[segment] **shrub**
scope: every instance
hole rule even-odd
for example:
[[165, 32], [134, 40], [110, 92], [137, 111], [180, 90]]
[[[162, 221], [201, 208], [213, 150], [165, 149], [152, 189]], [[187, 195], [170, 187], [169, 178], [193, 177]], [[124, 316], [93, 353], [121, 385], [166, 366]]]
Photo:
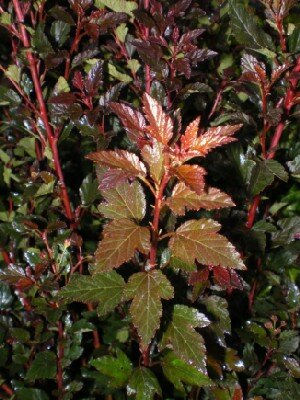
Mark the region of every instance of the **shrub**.
[[174, 399], [294, 399], [299, 397], [300, 366], [299, 361], [299, 144], [297, 126], [299, 119], [300, 41], [299, 4], [292, 0], [168, 1], [85, 0], [24, 2], [13, 0], [0, 5], [1, 62], [0, 103], [1, 110], [0, 173], [0, 264], [0, 336], [0, 389], [2, 398], [29, 399]]

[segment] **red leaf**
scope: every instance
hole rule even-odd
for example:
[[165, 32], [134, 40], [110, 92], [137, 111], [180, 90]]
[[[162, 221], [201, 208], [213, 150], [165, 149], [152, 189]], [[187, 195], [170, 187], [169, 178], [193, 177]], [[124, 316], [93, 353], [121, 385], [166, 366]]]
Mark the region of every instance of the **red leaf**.
[[234, 393], [232, 399], [233, 400], [243, 400], [243, 393], [241, 387], [239, 387], [239, 386], [235, 388]]
[[217, 266], [213, 268], [213, 272], [215, 283], [222, 287], [231, 287], [231, 284], [230, 273], [228, 269], [221, 267]]
[[76, 98], [74, 93], [70, 93], [64, 92], [66, 93], [61, 93], [57, 95], [51, 97], [48, 101], [48, 103], [53, 104], [59, 104], [70, 105], [76, 102]]
[[144, 111], [146, 115], [148, 121], [150, 125], [147, 128], [151, 136], [157, 139], [157, 140], [165, 145], [167, 145], [169, 141], [173, 135], [173, 123], [170, 117], [162, 111], [162, 106], [154, 99], [146, 93], [143, 96]]
[[79, 70], [75, 71], [74, 76], [72, 82], [74, 86], [75, 87], [81, 91], [83, 90], [83, 79], [82, 74]]
[[99, 189], [103, 191], [116, 187], [119, 184], [124, 182], [132, 176], [130, 173], [127, 173], [120, 169], [108, 169], [107, 171], [103, 173], [103, 174], [99, 180]]
[[194, 286], [199, 283], [205, 282], [208, 281], [209, 277], [209, 269], [206, 267], [201, 270], [192, 272], [190, 275], [189, 280], [189, 285]]
[[193, 146], [197, 138], [197, 135], [200, 121], [201, 117], [198, 117], [192, 122], [188, 125], [183, 136], [181, 136], [181, 146], [182, 150], [187, 151]]
[[142, 114], [138, 111], [127, 105], [120, 103], [114, 103], [113, 101], [110, 105], [111, 110], [119, 117], [121, 121], [127, 132], [129, 138], [136, 143], [144, 136], [146, 126], [146, 122]]
[[188, 186], [198, 194], [200, 194], [203, 192], [205, 184], [204, 177], [206, 175], [206, 171], [201, 167], [197, 165], [189, 165], [185, 164], [175, 168], [174, 171], [175, 175]]
[[91, 96], [95, 95], [102, 82], [102, 75], [103, 71], [102, 67], [103, 65], [101, 61], [97, 61], [97, 62], [90, 70], [86, 78], [84, 83], [87, 94]]

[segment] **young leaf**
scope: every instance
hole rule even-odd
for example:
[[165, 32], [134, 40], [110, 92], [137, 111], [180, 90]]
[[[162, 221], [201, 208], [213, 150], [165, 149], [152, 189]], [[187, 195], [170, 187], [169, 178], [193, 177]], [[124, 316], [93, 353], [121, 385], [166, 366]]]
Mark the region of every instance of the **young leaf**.
[[232, 244], [224, 237], [217, 233], [222, 226], [218, 223], [210, 219], [188, 220], [176, 230], [174, 235], [171, 239], [169, 245], [174, 256], [184, 261], [189, 264], [193, 264], [196, 258], [199, 263], [207, 265], [209, 264], [238, 269], [246, 269], [239, 255]]
[[109, 378], [108, 387], [116, 389], [123, 387], [127, 383], [132, 371], [132, 364], [126, 354], [118, 348], [116, 348], [116, 357], [110, 356], [104, 356], [90, 361], [90, 365], [94, 367], [102, 374]]
[[158, 140], [153, 139], [152, 144], [146, 145], [143, 148], [141, 152], [144, 162], [146, 162], [149, 167], [150, 173], [151, 178], [157, 183], [159, 183], [160, 182], [164, 172], [164, 162], [163, 145], [157, 141]]
[[183, 305], [175, 305], [172, 320], [163, 336], [162, 341], [160, 346], [162, 349], [166, 347], [173, 350], [175, 355], [186, 363], [195, 367], [203, 373], [206, 373], [206, 350], [202, 336], [193, 328], [201, 328], [206, 327], [210, 323], [206, 316], [198, 311], [197, 309], [188, 307]]
[[104, 192], [103, 195], [107, 203], [102, 203], [98, 208], [99, 212], [103, 214], [104, 217], [114, 219], [124, 219], [124, 218], [141, 220], [145, 216], [146, 208], [146, 201], [144, 192], [142, 187], [139, 182], [135, 181], [131, 184], [127, 183], [129, 182], [124, 182], [111, 189]]
[[133, 11], [137, 8], [137, 4], [135, 1], [119, 0], [101, 0], [101, 2], [97, 0], [96, 5], [97, 7], [97, 3], [100, 3], [105, 6], [114, 11], [119, 13], [120, 12], [130, 14], [128, 15], [133, 16], [132, 10]]
[[132, 177], [136, 177], [140, 175], [145, 177], [146, 173], [146, 168], [144, 164], [139, 160], [138, 156], [125, 150], [118, 150], [114, 151], [101, 151], [89, 154], [85, 157], [102, 165], [107, 166], [113, 169], [120, 169], [125, 172], [129, 173]]
[[163, 273], [159, 270], [151, 270], [153, 271], [136, 273], [130, 277], [124, 291], [124, 299], [128, 300], [133, 298], [130, 308], [130, 313], [132, 317], [133, 323], [137, 330], [141, 341], [141, 345], [144, 349], [148, 346], [159, 326], [162, 313], [162, 308], [161, 299], [167, 300], [173, 298], [174, 290], [170, 283]]
[[128, 135], [129, 139], [137, 143], [139, 139], [143, 138], [146, 126], [146, 122], [144, 116], [140, 112], [125, 104], [121, 103], [110, 103], [109, 107], [120, 119]]
[[130, 396], [134, 394], [136, 400], [154, 400], [156, 394], [162, 398], [162, 393], [161, 388], [158, 381], [156, 377], [150, 369], [142, 367], [139, 367], [134, 370], [132, 375], [129, 380], [127, 387], [127, 395]]
[[59, 296], [64, 300], [68, 302], [76, 301], [86, 303], [95, 302], [99, 302], [98, 310], [100, 310], [103, 315], [111, 311], [120, 303], [125, 283], [122, 277], [114, 271], [103, 274], [97, 274], [93, 276], [81, 275], [73, 275], [68, 285], [61, 290]]
[[254, 18], [239, 0], [230, 0], [230, 11], [231, 25], [233, 33], [237, 41], [242, 44], [254, 49], [262, 49], [266, 48], [273, 51], [275, 50], [275, 47], [270, 36], [264, 32], [262, 28], [256, 23]]
[[206, 175], [206, 171], [201, 167], [197, 165], [190, 165], [187, 164], [176, 167], [173, 171], [177, 178], [183, 182], [188, 186], [194, 191], [199, 194], [203, 192], [205, 184], [204, 177]]
[[193, 146], [197, 138], [198, 128], [199, 130], [200, 117], [198, 117], [188, 125], [185, 131], [184, 135], [182, 135], [180, 140], [181, 142], [181, 146], [182, 150], [187, 151]]
[[209, 210], [217, 209], [227, 207], [231, 207], [235, 205], [230, 197], [226, 194], [215, 188], [209, 188], [207, 192], [203, 190], [201, 194], [199, 194], [189, 189], [184, 183], [180, 182], [174, 188], [171, 196], [167, 199], [166, 203], [176, 215], [184, 215], [185, 209], [190, 210], [198, 210], [202, 208]]
[[173, 352], [169, 352], [162, 358], [162, 366], [164, 374], [169, 381], [172, 382], [176, 389], [182, 392], [184, 391], [184, 387], [183, 383], [200, 387], [207, 386], [211, 385], [212, 383], [208, 376], [199, 371], [194, 367], [177, 358]]
[[99, 273], [111, 270], [117, 268], [125, 262], [131, 259], [134, 255], [135, 249], [145, 254], [147, 254], [149, 250], [150, 237], [150, 233], [148, 228], [137, 225], [129, 219], [122, 219], [120, 220], [114, 220], [106, 225], [103, 231], [103, 239], [99, 244], [95, 256], [96, 264], [93, 270], [94, 273]]
[[146, 93], [143, 96], [144, 111], [146, 115], [149, 125], [147, 128], [151, 136], [153, 137], [163, 144], [167, 145], [173, 135], [173, 123], [170, 117], [162, 111], [162, 106], [154, 99]]

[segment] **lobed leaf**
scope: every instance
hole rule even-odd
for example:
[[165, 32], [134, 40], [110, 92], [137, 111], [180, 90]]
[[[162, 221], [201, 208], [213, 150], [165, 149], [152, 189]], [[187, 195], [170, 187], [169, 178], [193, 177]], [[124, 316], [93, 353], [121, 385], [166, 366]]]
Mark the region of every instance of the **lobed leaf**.
[[149, 368], [139, 367], [134, 370], [129, 380], [127, 387], [127, 395], [130, 396], [134, 394], [136, 400], [154, 400], [156, 394], [162, 397], [162, 391], [158, 381], [155, 375]]
[[146, 92], [143, 96], [144, 111], [149, 124], [147, 128], [151, 136], [161, 143], [167, 145], [173, 135], [173, 123], [170, 116], [164, 113], [161, 105], [154, 99], [149, 95]]
[[201, 167], [197, 165], [192, 165], [184, 164], [186, 165], [181, 165], [173, 169], [174, 174], [176, 175], [178, 179], [185, 183], [188, 186], [194, 191], [199, 194], [203, 192], [205, 184], [204, 177], [206, 175], [206, 171]]
[[141, 252], [147, 254], [149, 250], [150, 240], [150, 233], [148, 228], [140, 226], [127, 219], [122, 219], [120, 220], [114, 220], [106, 225], [103, 231], [103, 239], [99, 244], [95, 254], [95, 259], [96, 263], [93, 272], [98, 273], [105, 272], [117, 268], [125, 262], [129, 260], [133, 257], [136, 250]]
[[177, 358], [173, 352], [169, 352], [162, 358], [162, 366], [164, 374], [169, 381], [174, 385], [176, 389], [182, 392], [184, 391], [184, 387], [183, 383], [200, 387], [212, 385], [212, 382], [208, 376], [203, 373], [199, 371], [194, 367]]
[[146, 168], [144, 164], [139, 160], [138, 156], [125, 150], [117, 150], [115, 151], [101, 151], [90, 154], [86, 156], [89, 159], [102, 165], [107, 166], [113, 169], [120, 169], [124, 172], [129, 173], [133, 177], [142, 176], [146, 176]]
[[202, 208], [209, 210], [218, 209], [226, 207], [231, 207], [235, 205], [230, 197], [226, 194], [215, 188], [209, 188], [208, 191], [202, 191], [201, 195], [189, 189], [184, 183], [180, 182], [174, 188], [171, 196], [167, 199], [166, 203], [176, 215], [184, 215], [186, 210], [198, 210]]
[[95, 302], [99, 302], [98, 310], [100, 310], [100, 314], [105, 314], [111, 311], [120, 303], [122, 296], [125, 283], [122, 277], [116, 271], [112, 271], [102, 274], [97, 274], [93, 276], [79, 275], [73, 275], [68, 285], [61, 290], [59, 294], [60, 298], [68, 302], [76, 301], [86, 303]]
[[162, 313], [162, 308], [161, 299], [167, 300], [173, 298], [174, 290], [170, 283], [163, 273], [159, 270], [152, 270], [149, 272], [142, 272], [132, 275], [129, 279], [124, 291], [124, 299], [129, 300], [133, 298], [130, 308], [130, 313], [132, 317], [133, 323], [137, 330], [141, 341], [140, 346], [145, 349], [149, 344], [159, 326]]
[[169, 246], [174, 256], [182, 260], [188, 264], [193, 264], [196, 260], [200, 263], [207, 265], [211, 264], [216, 266], [219, 265], [225, 267], [239, 269], [245, 269], [242, 259], [231, 243], [224, 237], [217, 233], [221, 227], [219, 223], [210, 219], [202, 219], [198, 220], [191, 220], [186, 222], [177, 229], [170, 241]]
[[183, 305], [175, 305], [172, 320], [164, 334], [160, 346], [162, 349], [166, 347], [171, 348], [176, 356], [186, 363], [195, 367], [203, 373], [206, 373], [206, 351], [203, 338], [194, 328], [202, 328], [207, 326], [210, 322], [204, 314], [200, 313], [197, 309], [188, 307]]
[[135, 181], [131, 184], [126, 181], [119, 184], [114, 188], [107, 190], [103, 192], [103, 196], [106, 202], [101, 204], [98, 208], [99, 212], [103, 214], [104, 217], [114, 219], [134, 219], [141, 220], [145, 216], [146, 208], [146, 201], [144, 192], [142, 187], [139, 182]]

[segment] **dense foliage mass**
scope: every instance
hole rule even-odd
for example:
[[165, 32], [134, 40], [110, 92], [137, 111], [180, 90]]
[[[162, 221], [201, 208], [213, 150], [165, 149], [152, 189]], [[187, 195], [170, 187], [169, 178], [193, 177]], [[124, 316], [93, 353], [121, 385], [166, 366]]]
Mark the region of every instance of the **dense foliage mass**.
[[180, 0], [176, 2], [164, 0], [103, 0], [27, 1], [0, 1], [0, 113], [0, 398], [21, 400], [120, 399], [293, 400], [300, 398], [299, 309], [300, 144], [299, 139], [300, 93], [300, 3], [296, 0]]

